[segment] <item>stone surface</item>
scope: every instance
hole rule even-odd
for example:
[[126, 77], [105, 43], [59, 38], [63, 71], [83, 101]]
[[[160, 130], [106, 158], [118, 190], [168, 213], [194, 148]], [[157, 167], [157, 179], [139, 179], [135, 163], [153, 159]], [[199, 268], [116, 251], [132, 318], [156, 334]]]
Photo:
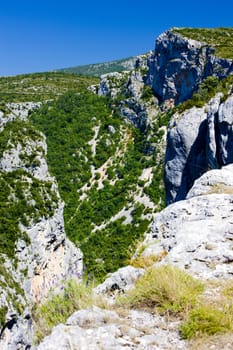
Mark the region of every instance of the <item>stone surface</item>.
[[40, 102], [22, 102], [18, 103], [9, 103], [6, 105], [9, 111], [9, 113], [5, 114], [1, 111], [0, 112], [0, 132], [3, 130], [5, 125], [10, 121], [17, 120], [15, 119], [25, 120], [27, 119], [28, 113], [40, 107], [42, 103]]
[[150, 71], [149, 73], [148, 80], [151, 84], [155, 93], [159, 98], [161, 102], [171, 99], [175, 101], [175, 104], [179, 103], [191, 97], [192, 93], [196, 90], [201, 81], [211, 74], [222, 78], [233, 72], [232, 61], [215, 57], [214, 53], [214, 49], [203, 43], [193, 40], [185, 38], [180, 35], [175, 33], [171, 30], [168, 30], [160, 35], [156, 41], [154, 55], [151, 59]]
[[199, 108], [193, 107], [193, 108], [185, 112], [181, 115], [177, 114], [174, 115], [169, 125], [167, 139], [167, 143], [165, 163], [165, 176], [167, 203], [169, 203], [185, 198], [186, 193], [190, 188], [194, 180], [200, 176], [207, 167], [205, 156], [205, 140], [207, 126], [206, 125], [206, 117], [205, 108]]
[[212, 168], [219, 168], [233, 162], [233, 132], [232, 128], [233, 118], [233, 95], [231, 94], [225, 101], [221, 103], [222, 94], [219, 93], [207, 103], [204, 107], [200, 108], [195, 107], [180, 114], [176, 113], [172, 118], [168, 129], [167, 144], [165, 164], [165, 175], [167, 204], [171, 203], [178, 200], [184, 199], [192, 186], [195, 180], [208, 170]]
[[125, 349], [152, 350], [175, 349], [179, 350], [186, 349], [186, 343], [180, 339], [178, 332], [178, 322], [172, 322], [168, 325], [165, 319], [159, 316], [150, 314], [146, 312], [133, 310], [124, 312], [123, 316], [114, 311], [110, 311], [94, 307], [93, 308], [77, 312], [68, 319], [66, 325], [59, 325], [54, 328], [52, 334], [44, 339], [42, 343], [38, 346], [37, 350], [63, 350], [67, 349], [86, 350], [108, 350]]
[[208, 193], [215, 193], [213, 192], [220, 193], [227, 193], [233, 194], [233, 164], [229, 164], [221, 169], [217, 169], [210, 171], [209, 171], [204, 174], [194, 182], [193, 186], [186, 196], [187, 199], [201, 195], [204, 195]]
[[124, 292], [133, 287], [137, 279], [145, 273], [144, 269], [139, 268], [135, 268], [132, 266], [127, 266], [117, 270], [117, 271], [113, 273], [101, 284], [96, 287], [95, 290], [98, 294], [111, 293], [115, 291], [122, 292]]
[[121, 115], [132, 123], [137, 127], [144, 130], [148, 125], [152, 116], [158, 115], [158, 100], [151, 93], [151, 97], [148, 100], [143, 97], [143, 93], [150, 63], [151, 62], [152, 52], [147, 53], [149, 54], [138, 56], [134, 68], [130, 71], [111, 73], [101, 76], [101, 81], [98, 90], [98, 94], [101, 95], [109, 96], [113, 99], [117, 97], [121, 99], [120, 104], [120, 111]]
[[148, 255], [158, 254], [160, 252], [168, 252], [162, 263], [168, 263], [177, 265], [202, 278], [226, 278], [232, 276], [233, 270], [233, 254], [232, 250], [233, 246], [233, 225], [232, 214], [233, 208], [232, 165], [219, 170], [214, 170], [210, 171], [197, 180], [188, 195], [189, 199], [177, 202], [170, 205], [161, 212], [156, 214], [151, 233], [147, 238], [145, 242], [147, 246], [143, 254]]

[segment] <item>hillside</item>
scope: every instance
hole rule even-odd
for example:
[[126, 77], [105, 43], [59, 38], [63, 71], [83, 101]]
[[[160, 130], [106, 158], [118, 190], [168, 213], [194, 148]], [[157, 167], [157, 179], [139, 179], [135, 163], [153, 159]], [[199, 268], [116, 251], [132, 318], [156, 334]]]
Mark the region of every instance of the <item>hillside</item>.
[[0, 94], [1, 106], [3, 106], [5, 102], [13, 102], [44, 101], [56, 98], [67, 91], [71, 91], [76, 92], [84, 90], [89, 86], [93, 84], [97, 84], [99, 80], [94, 77], [87, 77], [79, 76], [71, 74], [67, 74], [56, 72], [47, 72], [43, 73], [38, 73], [21, 75], [5, 77], [0, 77]]
[[[231, 29], [179, 29], [175, 28], [159, 35], [154, 51], [137, 57], [134, 64], [119, 72], [110, 72], [100, 78], [60, 72], [41, 73], [0, 78], [1, 95], [0, 118], [0, 179], [1, 185], [0, 256], [2, 264], [0, 310], [1, 337], [0, 346], [5, 350], [30, 348], [35, 335], [38, 342], [51, 333], [53, 325], [64, 323], [73, 311], [81, 309], [77, 317], [72, 315], [65, 325], [56, 326], [50, 337], [39, 345], [38, 349], [55, 349], [69, 338], [73, 347], [82, 349], [80, 334], [85, 331], [86, 336], [82, 338], [83, 346], [107, 349], [132, 346], [136, 349], [189, 349], [189, 333], [183, 325], [189, 318], [196, 302], [191, 296], [187, 302], [192, 306], [180, 306], [181, 300], [171, 305], [157, 305], [155, 300], [142, 302], [141, 295], [128, 295], [128, 290], [139, 280], [138, 288], [153, 295], [150, 269], [164, 263], [189, 272], [189, 278], [176, 270], [175, 274], [194, 285], [198, 292], [202, 294], [206, 278], [230, 278], [232, 261], [231, 246], [231, 227], [232, 181], [231, 177], [232, 149], [232, 85], [233, 67], [230, 52]], [[125, 303], [117, 299], [117, 294], [124, 294], [131, 300]], [[230, 324], [223, 324], [224, 331], [231, 332], [233, 328]], [[153, 332], [153, 328], [161, 335], [159, 344]], [[116, 313], [109, 310], [116, 300]], [[94, 291], [90, 291], [91, 285], [101, 283]], [[92, 293], [102, 295], [103, 299], [93, 298]], [[227, 57], [216, 50], [222, 46]], [[193, 277], [201, 279], [200, 283], [191, 282]], [[215, 304], [214, 313], [222, 312]], [[213, 301], [219, 291], [217, 287], [214, 291]], [[118, 61], [109, 63], [111, 70]], [[106, 334], [110, 335], [109, 342], [105, 343]], [[129, 319], [124, 323], [124, 311]], [[171, 271], [165, 267], [164, 276]], [[199, 330], [193, 332], [194, 339]], [[87, 328], [86, 321], [91, 318]], [[207, 295], [211, 289], [207, 286]]]
[[138, 57], [136, 56], [134, 57], [129, 57], [124, 59], [116, 60], [108, 62], [99, 63], [84, 65], [65, 68], [57, 70], [57, 72], [63, 72], [67, 73], [78, 74], [86, 76], [91, 76], [100, 77], [101, 75], [113, 72], [119, 72], [127, 70], [131, 70], [134, 68], [136, 61]]

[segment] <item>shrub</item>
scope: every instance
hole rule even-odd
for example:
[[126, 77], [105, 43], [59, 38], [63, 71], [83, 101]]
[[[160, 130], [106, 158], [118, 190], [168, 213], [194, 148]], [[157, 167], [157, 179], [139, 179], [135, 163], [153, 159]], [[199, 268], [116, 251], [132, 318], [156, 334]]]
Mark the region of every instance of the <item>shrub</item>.
[[146, 101], [150, 100], [151, 98], [152, 96], [153, 98], [153, 92], [151, 87], [146, 85], [144, 85], [143, 88], [142, 94], [141, 98], [145, 100]]
[[128, 292], [127, 296], [119, 300], [120, 303], [123, 303], [132, 307], [146, 308], [147, 307], [154, 308], [162, 313], [166, 312], [171, 313], [182, 313], [187, 311], [196, 305], [198, 295], [204, 290], [202, 284], [197, 280], [196, 280], [185, 272], [174, 266], [164, 265], [157, 267], [151, 268], [140, 278], [136, 284], [136, 287]]
[[60, 323], [65, 323], [68, 317], [75, 311], [91, 306], [94, 302], [94, 298], [92, 292], [92, 286], [87, 286], [84, 281], [81, 285], [75, 280], [71, 280], [64, 286], [64, 292], [59, 294], [55, 294], [48, 300], [40, 306], [36, 307], [33, 313], [33, 318], [35, 330], [36, 342], [41, 341], [45, 336], [49, 334], [54, 326]]
[[156, 255], [151, 255], [145, 256], [141, 255], [134, 257], [133, 256], [130, 260], [130, 265], [131, 265], [136, 268], [146, 268], [150, 267], [157, 262], [162, 260], [167, 254], [167, 252], [166, 251], [162, 251], [162, 252]]
[[213, 335], [219, 333], [223, 333], [228, 332], [233, 330], [233, 305], [223, 307], [222, 309], [217, 309], [216, 307], [209, 305], [201, 305], [191, 311], [188, 319], [180, 328], [183, 339], [190, 339], [197, 336], [202, 335]]

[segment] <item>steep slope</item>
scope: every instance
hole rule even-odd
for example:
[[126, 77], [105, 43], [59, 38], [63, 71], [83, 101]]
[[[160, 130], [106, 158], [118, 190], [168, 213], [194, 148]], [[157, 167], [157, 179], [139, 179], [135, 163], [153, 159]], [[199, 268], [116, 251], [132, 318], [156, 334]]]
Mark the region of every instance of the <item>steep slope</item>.
[[209, 169], [219, 168], [232, 162], [232, 119], [233, 115], [232, 102], [232, 76], [225, 81], [225, 96], [223, 92], [222, 86], [217, 86], [215, 92], [219, 91], [208, 103], [202, 107], [193, 107], [181, 113], [178, 112], [174, 114], [169, 125], [166, 154], [166, 182], [167, 204], [184, 198], [196, 179]]
[[[119, 267], [124, 265], [129, 257], [129, 247], [147, 231], [152, 218], [152, 212], [157, 210], [163, 205], [164, 189], [162, 181], [161, 154], [159, 144], [164, 140], [164, 132], [159, 132], [163, 124], [163, 118], [161, 114], [160, 125], [156, 119], [151, 124], [150, 129], [144, 126], [142, 130], [137, 129], [126, 120], [121, 118], [113, 100], [86, 92], [77, 96], [70, 93], [65, 95], [49, 106], [43, 108], [31, 116], [34, 125], [46, 134], [48, 147], [48, 161], [52, 172], [57, 178], [61, 195], [65, 203], [64, 215], [66, 231], [68, 235], [75, 243], [79, 245], [84, 254], [84, 261], [87, 274], [98, 279]], [[154, 154], [155, 144], [159, 150]], [[160, 173], [158, 177], [155, 172], [156, 168]], [[153, 189], [155, 182], [158, 187]]]
[[[8, 115], [1, 112], [1, 132], [0, 165], [1, 201], [0, 249], [1, 253], [1, 281], [0, 285], [1, 293], [0, 303], [1, 307], [1, 330], [0, 345], [1, 349], [15, 349], [20, 342], [25, 347], [31, 343], [30, 312], [33, 302], [39, 302], [47, 296], [51, 288], [59, 287], [63, 279], [75, 276], [82, 271], [82, 254], [66, 237], [64, 230], [63, 211], [63, 204], [59, 195], [55, 179], [50, 176], [45, 158], [47, 148], [44, 136], [33, 128], [31, 124], [24, 120], [27, 113], [27, 104], [20, 104], [17, 109], [20, 115], [12, 114]], [[23, 106], [24, 117], [22, 120], [20, 111]], [[31, 108], [38, 106], [30, 104]]]
[[[157, 38], [155, 48], [154, 55], [151, 60], [150, 71], [148, 82], [152, 86], [155, 93], [161, 102], [168, 100], [175, 105], [191, 97], [194, 91], [196, 91], [200, 83], [209, 76], [214, 76], [221, 79], [233, 73], [233, 66], [232, 59], [218, 58], [218, 52], [213, 47], [214, 42], [216, 47], [219, 43], [218, 40], [225, 35], [225, 46], [231, 47], [231, 28], [227, 35], [224, 29], [217, 32], [223, 34], [216, 37], [213, 35], [212, 41], [203, 42], [197, 41], [195, 34], [191, 35], [192, 39], [186, 37], [181, 34], [187, 34], [188, 30], [179, 30], [173, 29], [163, 33]], [[189, 32], [200, 33], [194, 30]], [[206, 35], [201, 36], [206, 40]], [[232, 58], [231, 53], [228, 57]], [[213, 34], [215, 33], [213, 29]]]
[[184, 37], [188, 38], [207, 44], [215, 49], [215, 55], [222, 58], [229, 59], [233, 60], [233, 47], [232, 49], [233, 43], [232, 38], [233, 32], [233, 28], [227, 27], [223, 28], [173, 28], [172, 31], [181, 35]]
[[[103, 284], [98, 286], [95, 291], [103, 294], [110, 304], [105, 300], [101, 307], [94, 306], [76, 312], [69, 317], [65, 325], [59, 324], [53, 330], [52, 334], [44, 339], [38, 347], [38, 350], [55, 349], [59, 346], [61, 350], [66, 349], [66, 343], [78, 349], [92, 348], [99, 349], [138, 349], [142, 350], [151, 349], [157, 350], [172, 349], [209, 349], [212, 345], [217, 349], [231, 347], [232, 335], [232, 324], [230, 320], [232, 309], [232, 234], [233, 164], [218, 170], [211, 170], [198, 179], [185, 200], [173, 204], [155, 215], [152, 230], [136, 253], [132, 263], [144, 263], [144, 268], [125, 267], [110, 275]], [[184, 299], [189, 302], [184, 313], [175, 312], [175, 316], [169, 308], [169, 303], [166, 297], [170, 294], [172, 305], [176, 309], [176, 293], [178, 289], [182, 290], [182, 286], [176, 283], [179, 279], [179, 270], [184, 280], [190, 284], [193, 280], [185, 273], [188, 272], [202, 280], [205, 287], [204, 292], [196, 305], [191, 305], [193, 295], [185, 294]], [[140, 298], [132, 310], [124, 302], [124, 294], [128, 299], [138, 287]], [[165, 274], [159, 277], [157, 283], [149, 278], [151, 273], [157, 269]], [[175, 269], [174, 279], [166, 280], [166, 273], [178, 265], [181, 270]], [[156, 291], [165, 301], [167, 309], [161, 312], [161, 305], [156, 297]], [[154, 282], [158, 290], [149, 290], [155, 293], [154, 300], [147, 291]], [[120, 292], [124, 310], [120, 309], [117, 297]], [[183, 329], [188, 329], [193, 338], [192, 342]], [[214, 337], [206, 335], [212, 335], [217, 332], [218, 336]], [[224, 319], [224, 315], [230, 315], [228, 319]], [[229, 293], [227, 298], [223, 293]], [[138, 286], [144, 287], [141, 291]], [[166, 283], [164, 288], [164, 279]]]

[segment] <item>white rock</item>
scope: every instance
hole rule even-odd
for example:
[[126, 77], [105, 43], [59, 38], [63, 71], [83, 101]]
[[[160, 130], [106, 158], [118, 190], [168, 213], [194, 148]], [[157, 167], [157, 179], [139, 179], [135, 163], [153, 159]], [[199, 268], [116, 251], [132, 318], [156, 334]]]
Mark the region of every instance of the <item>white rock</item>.
[[127, 266], [117, 270], [117, 271], [111, 274], [110, 275], [103, 283], [99, 285], [94, 289], [96, 293], [100, 294], [101, 293], [110, 293], [116, 291], [124, 292], [133, 287], [138, 278], [144, 274], [145, 270], [140, 268], [135, 268], [132, 266]]
[[[232, 216], [233, 208], [233, 194], [222, 193], [218, 194], [208, 194], [209, 188], [220, 180], [224, 182], [233, 189], [232, 169], [232, 164], [220, 170], [214, 170], [210, 171], [197, 180], [190, 192], [187, 200], [180, 201], [170, 205], [161, 212], [156, 214], [151, 233], [147, 238], [145, 243], [149, 246], [144, 251], [144, 255], [158, 254], [158, 251], [166, 251], [168, 255], [164, 258], [163, 263], [168, 263], [175, 264], [182, 268], [187, 269], [192, 273], [203, 278], [225, 278], [231, 276], [233, 272], [232, 258], [233, 222]], [[199, 195], [196, 197], [192, 196]]]

